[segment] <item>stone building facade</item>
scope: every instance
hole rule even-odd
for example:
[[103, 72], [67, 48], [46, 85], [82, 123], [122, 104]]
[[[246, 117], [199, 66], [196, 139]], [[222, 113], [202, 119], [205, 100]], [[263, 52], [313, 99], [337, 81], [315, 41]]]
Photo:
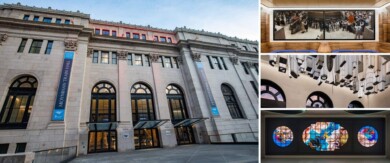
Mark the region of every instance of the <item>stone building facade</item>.
[[0, 118], [0, 143], [7, 153], [13, 153], [24, 148], [26, 152], [73, 146], [77, 146], [78, 154], [111, 151], [121, 152], [154, 147], [173, 147], [179, 144], [233, 142], [258, 142], [258, 42], [229, 37], [222, 34], [184, 28], [170, 30], [127, 24], [120, 22], [109, 22], [91, 19], [89, 15], [84, 13], [26, 6], [19, 4], [0, 4], [0, 101], [1, 107]]

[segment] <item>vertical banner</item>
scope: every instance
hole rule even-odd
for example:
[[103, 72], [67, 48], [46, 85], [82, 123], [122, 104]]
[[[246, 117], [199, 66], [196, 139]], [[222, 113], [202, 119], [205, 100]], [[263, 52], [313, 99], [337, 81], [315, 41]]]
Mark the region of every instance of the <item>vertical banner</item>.
[[74, 51], [65, 51], [64, 60], [62, 69], [61, 76], [59, 83], [59, 86], [57, 92], [55, 107], [53, 111], [52, 117], [52, 121], [63, 121], [64, 119], [66, 102], [67, 98], [68, 91], [72, 65], [74, 55]]
[[213, 96], [212, 93], [210, 86], [206, 77], [206, 76], [203, 65], [201, 62], [195, 62], [197, 67], [198, 73], [200, 77], [201, 83], [209, 100], [211, 107], [211, 112], [213, 116], [219, 116], [219, 112], [217, 107]]

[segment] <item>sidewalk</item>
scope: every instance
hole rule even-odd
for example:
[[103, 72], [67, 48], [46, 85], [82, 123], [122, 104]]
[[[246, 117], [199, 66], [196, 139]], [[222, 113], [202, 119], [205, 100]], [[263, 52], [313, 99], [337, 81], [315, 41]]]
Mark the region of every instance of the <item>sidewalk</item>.
[[154, 149], [138, 150], [130, 152], [121, 153], [115, 152], [90, 154], [83, 156], [78, 157], [70, 162], [73, 163], [93, 163], [97, 162], [108, 163], [120, 163], [124, 162], [129, 163], [209, 163], [207, 162], [216, 163], [224, 163], [228, 162], [241, 163], [252, 163], [258, 162], [258, 145], [205, 145], [197, 144], [195, 145], [188, 145], [178, 146], [174, 148], [160, 148]]

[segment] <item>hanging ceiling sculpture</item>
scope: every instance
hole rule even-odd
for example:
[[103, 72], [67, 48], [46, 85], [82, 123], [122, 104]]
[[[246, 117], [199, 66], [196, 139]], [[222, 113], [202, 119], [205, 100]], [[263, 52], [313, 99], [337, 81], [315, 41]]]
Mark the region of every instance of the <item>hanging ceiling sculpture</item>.
[[350, 89], [355, 94], [357, 94], [360, 99], [364, 95], [376, 94], [376, 93], [384, 91], [390, 84], [390, 62], [381, 56], [377, 55], [269, 55], [269, 64], [274, 67], [277, 67], [280, 72], [288, 74], [292, 78], [297, 78], [302, 74], [306, 74], [318, 81], [318, 85], [325, 83], [331, 84], [335, 86], [346, 87]]

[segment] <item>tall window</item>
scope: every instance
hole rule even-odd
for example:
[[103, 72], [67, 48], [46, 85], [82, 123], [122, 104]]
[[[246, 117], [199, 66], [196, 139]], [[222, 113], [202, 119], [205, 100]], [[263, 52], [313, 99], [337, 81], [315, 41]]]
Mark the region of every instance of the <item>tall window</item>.
[[138, 33], [133, 33], [133, 39], [140, 39], [140, 37]]
[[247, 51], [248, 51], [248, 48], [245, 46], [243, 46], [244, 50]]
[[164, 67], [164, 57], [162, 56], [160, 56], [160, 58], [158, 62], [162, 64], [162, 67]]
[[135, 54], [134, 58], [135, 56], [134, 61], [134, 65], [138, 66], [142, 66], [143, 65], [142, 60], [142, 55], [140, 54]]
[[28, 20], [30, 16], [31, 15], [24, 15], [23, 20]]
[[224, 97], [225, 101], [230, 113], [232, 118], [234, 119], [239, 118], [244, 118], [240, 108], [238, 104], [238, 102], [233, 90], [232, 89], [231, 87], [225, 84], [222, 84], [221, 87], [222, 93]]
[[261, 80], [261, 107], [268, 108], [285, 108], [286, 106], [286, 100], [285, 95], [283, 91], [278, 85], [271, 81], [267, 80]]
[[39, 16], [34, 16], [33, 21], [39, 21]]
[[127, 57], [128, 65], [132, 65], [132, 54], [130, 53], [128, 53]]
[[117, 64], [117, 53], [116, 52], [112, 52], [112, 64]]
[[159, 41], [158, 36], [154, 36], [154, 41], [158, 42]]
[[98, 51], [94, 51], [93, 56], [93, 58], [92, 62], [94, 63], [98, 63]]
[[45, 17], [43, 18], [43, 22], [47, 23], [51, 23], [52, 19], [53, 18]]
[[102, 50], [101, 55], [101, 63], [108, 64], [109, 62], [109, 53], [107, 52], [103, 52]]
[[207, 56], [209, 63], [211, 69], [214, 69], [214, 67], [211, 59], [210, 56]]
[[218, 59], [218, 57], [212, 57], [212, 61], [214, 65], [214, 67], [217, 67], [222, 70], [222, 67]]
[[0, 154], [6, 154], [8, 150], [9, 144], [0, 144]]
[[178, 121], [188, 118], [188, 113], [187, 113], [185, 104], [184, 100], [184, 96], [181, 90], [176, 86], [171, 84], [166, 87], [166, 92], [168, 103], [170, 110], [171, 118], [174, 123]]
[[150, 66], [150, 59], [149, 55], [145, 55], [145, 65]]
[[65, 24], [70, 24], [70, 20], [69, 19], [65, 19], [64, 25]]
[[23, 38], [20, 45], [18, 49], [18, 53], [23, 53], [25, 46], [27, 42], [27, 39], [25, 38]]
[[55, 22], [57, 24], [61, 24], [61, 19], [57, 18]]
[[252, 48], [257, 52], [258, 52], [258, 49], [255, 47]]
[[162, 42], [166, 42], [166, 38], [164, 37], [160, 37], [160, 41]]
[[250, 81], [251, 84], [253, 89], [254, 89], [255, 92], [258, 97], [258, 95], [259, 91], [254, 81]]
[[43, 40], [33, 40], [33, 41], [30, 48], [29, 53], [33, 53], [38, 54], [40, 53], [41, 45], [42, 47]]
[[95, 35], [100, 35], [100, 29], [95, 29]]
[[17, 143], [15, 153], [21, 153], [25, 152], [25, 150], [27, 143]]
[[241, 62], [241, 63], [246, 74], [249, 74], [249, 70], [247, 62]]
[[49, 40], [46, 47], [45, 54], [50, 54], [52, 49], [53, 43], [53, 41]]
[[128, 32], [126, 32], [126, 38], [129, 39], [130, 39], [130, 33]]
[[144, 34], [142, 34], [142, 40], [146, 40], [146, 35]]
[[32, 76], [23, 76], [17, 79], [13, 82], [9, 88], [9, 90], [0, 114], [0, 128], [17, 129], [26, 129], [28, 121], [33, 107], [35, 95], [37, 89], [38, 83], [36, 79]]
[[116, 93], [115, 88], [112, 84], [105, 82], [100, 82], [95, 85], [92, 90], [91, 106], [90, 115], [90, 122], [115, 122], [116, 120]]
[[225, 70], [229, 70], [228, 69], [226, 65], [223, 57], [220, 57], [220, 58], [222, 62], [222, 64]]
[[165, 57], [165, 67], [169, 67], [172, 68], [172, 64], [171, 57]]
[[178, 65], [177, 57], [172, 57], [172, 63], [174, 67], [179, 68], [179, 63]]
[[108, 30], [102, 30], [102, 35], [109, 36], [110, 31]]
[[117, 35], [116, 31], [112, 31], [112, 36], [114, 37], [118, 36]]
[[172, 43], [172, 40], [169, 36], [167, 41], [168, 43]]
[[307, 99], [306, 106], [308, 108], [333, 108], [333, 104], [331, 100], [325, 93], [316, 91], [318, 92], [313, 92], [312, 95], [311, 93]]
[[147, 120], [155, 120], [155, 115], [154, 111], [152, 93], [149, 87], [144, 84], [140, 83], [137, 83], [132, 86], [131, 91], [131, 99], [132, 113], [133, 125], [135, 125], [138, 121]]

